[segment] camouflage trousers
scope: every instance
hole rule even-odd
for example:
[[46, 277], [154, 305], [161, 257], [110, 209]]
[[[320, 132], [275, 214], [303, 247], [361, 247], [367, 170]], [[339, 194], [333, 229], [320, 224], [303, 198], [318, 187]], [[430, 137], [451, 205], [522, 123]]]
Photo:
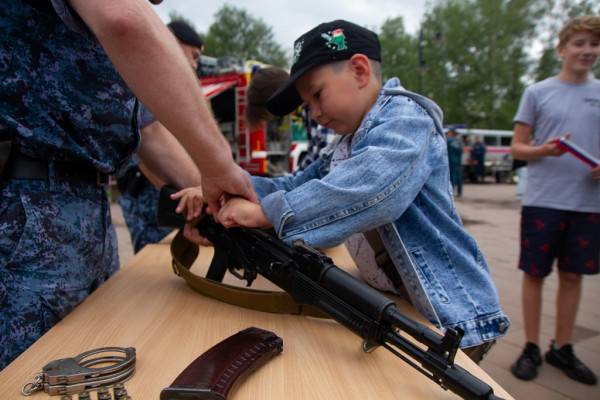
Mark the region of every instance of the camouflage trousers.
[[169, 228], [159, 227], [157, 223], [157, 216], [159, 195], [159, 191], [146, 180], [143, 187], [136, 195], [124, 193], [119, 197], [118, 202], [121, 206], [124, 218], [130, 234], [135, 253], [141, 250], [145, 245], [159, 242], [173, 230]]
[[119, 268], [116, 235], [111, 219], [109, 203], [104, 188], [89, 184], [73, 184], [65, 182], [12, 180], [0, 183], [0, 370], [26, 349], [113, 274]]

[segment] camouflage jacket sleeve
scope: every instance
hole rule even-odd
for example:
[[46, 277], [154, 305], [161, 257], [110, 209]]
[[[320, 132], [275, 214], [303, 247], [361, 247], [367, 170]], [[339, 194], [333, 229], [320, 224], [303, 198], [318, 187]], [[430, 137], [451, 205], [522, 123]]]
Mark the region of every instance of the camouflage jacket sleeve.
[[52, 5], [58, 16], [62, 20], [64, 24], [72, 30], [86, 36], [93, 36], [91, 32], [87, 26], [72, 7], [69, 4], [67, 0], [51, 0]]

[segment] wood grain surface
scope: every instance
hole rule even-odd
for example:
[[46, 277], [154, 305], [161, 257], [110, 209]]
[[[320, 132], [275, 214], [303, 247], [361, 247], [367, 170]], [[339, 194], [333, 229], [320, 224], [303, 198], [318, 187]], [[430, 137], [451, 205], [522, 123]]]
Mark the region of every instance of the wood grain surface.
[[[149, 245], [114, 276], [0, 373], [0, 399], [25, 399], [20, 393], [22, 385], [33, 377], [48, 361], [73, 356], [93, 348], [108, 346], [135, 347], [137, 351], [137, 372], [124, 386], [134, 400], [158, 399], [161, 389], [168, 386], [186, 366], [214, 344], [243, 329], [254, 326], [273, 331], [283, 339], [285, 351], [235, 386], [230, 395], [230, 399], [345, 399], [456, 399], [456, 395], [441, 388], [383, 348], [367, 353], [361, 352], [361, 339], [331, 320], [321, 320], [298, 316], [263, 313], [225, 304], [202, 296], [195, 292], [180, 278], [173, 274], [170, 264], [170, 252], [167, 244]], [[461, 352], [457, 357], [459, 364], [491, 385], [501, 398], [512, 398], [482, 370]], [[356, 274], [356, 269], [345, 249], [339, 247], [328, 251], [339, 266]], [[199, 274], [206, 269], [212, 256], [212, 249], [203, 248], [192, 270]], [[399, 309], [424, 323], [409, 305], [398, 299]], [[274, 290], [274, 285], [259, 278], [253, 287]], [[44, 392], [29, 397], [34, 400], [49, 398]], [[227, 283], [242, 285], [236, 278], [228, 274]]]

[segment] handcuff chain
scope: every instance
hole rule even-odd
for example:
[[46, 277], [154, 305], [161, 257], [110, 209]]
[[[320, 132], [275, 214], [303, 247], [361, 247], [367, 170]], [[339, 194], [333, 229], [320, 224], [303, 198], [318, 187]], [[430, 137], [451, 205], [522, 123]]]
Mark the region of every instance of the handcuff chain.
[[21, 391], [22, 395], [26, 396], [30, 396], [37, 391], [39, 391], [43, 389], [43, 373], [39, 373], [34, 376], [34, 377], [32, 381], [27, 383], [22, 387]]
[[[74, 357], [55, 360], [48, 363], [42, 368], [42, 372], [36, 374], [32, 381], [28, 382], [22, 387], [21, 392], [24, 396], [29, 396], [38, 391], [44, 391], [50, 395], [60, 395], [78, 393], [84, 390], [123, 382], [131, 378], [135, 371], [135, 363], [136, 359], [135, 348], [131, 347], [126, 348], [116, 347], [103, 347], [84, 352]], [[90, 356], [105, 353], [113, 353], [116, 352], [123, 353], [123, 356], [111, 354], [101, 355], [94, 358]], [[94, 368], [93, 367], [107, 363], [111, 365]]]

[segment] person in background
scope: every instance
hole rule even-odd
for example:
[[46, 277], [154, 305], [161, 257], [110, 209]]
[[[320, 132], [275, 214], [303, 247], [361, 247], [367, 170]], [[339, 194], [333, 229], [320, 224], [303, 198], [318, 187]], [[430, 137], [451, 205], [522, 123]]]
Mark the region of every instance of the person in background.
[[[139, 162], [139, 157], [134, 156], [131, 163], [123, 170], [119, 172], [117, 182], [120, 194], [118, 202], [121, 207], [126, 224], [129, 231], [134, 252], [138, 252], [147, 244], [157, 243], [170, 233], [172, 229], [158, 226], [157, 217], [159, 194], [158, 188], [168, 184], [150, 171], [144, 164]], [[198, 187], [201, 183], [200, 174], [195, 164], [183, 147], [153, 115], [147, 108], [142, 105], [141, 116], [141, 122], [142, 144], [145, 144], [144, 138], [153, 138], [158, 135], [162, 136], [160, 142], [163, 147], [161, 156], [176, 165], [181, 173], [191, 175], [186, 181], [194, 181]], [[197, 71], [198, 63], [204, 48], [204, 44], [197, 32], [185, 22], [176, 20], [166, 24], [177, 40], [192, 70]], [[146, 151], [144, 145], [140, 151]]]
[[522, 352], [510, 369], [517, 378], [525, 380], [535, 379], [542, 361], [539, 343], [543, 285], [556, 259], [559, 284], [556, 300], [556, 318], [555, 335], [545, 355], [546, 362], [562, 370], [568, 377], [582, 383], [593, 385], [597, 383], [597, 375], [575, 355], [573, 347], [573, 333], [582, 291], [582, 276], [598, 274], [600, 251], [600, 165], [593, 169], [576, 158], [565, 154], [555, 143], [559, 137], [569, 135], [572, 141], [596, 157], [600, 157], [600, 81], [592, 77], [590, 72], [600, 53], [600, 16], [582, 16], [568, 21], [559, 32], [557, 50], [562, 62], [558, 75], [534, 84], [525, 90], [516, 115], [512, 148], [513, 158], [527, 161], [527, 184], [522, 201], [520, 255], [518, 268], [523, 271], [522, 304], [526, 344]]
[[306, 128], [308, 136], [308, 146], [306, 154], [298, 166], [298, 170], [303, 170], [305, 169], [318, 158], [325, 155], [333, 150], [334, 144], [338, 136], [334, 131], [319, 124], [314, 120], [310, 118], [310, 111], [305, 107], [303, 107], [304, 124]]
[[[249, 103], [246, 109], [246, 118], [251, 126], [271, 121], [274, 117], [266, 108], [266, 103], [268, 99], [289, 77], [289, 73], [282, 69], [275, 67], [269, 67], [258, 70], [252, 77], [247, 94]], [[304, 170], [319, 157], [323, 155], [329, 150], [336, 136], [334, 131], [320, 125], [310, 118], [307, 110], [303, 107], [302, 112], [304, 122], [304, 126], [308, 135], [308, 147], [305, 155], [298, 166], [298, 170]]]
[[259, 127], [264, 129], [268, 123], [275, 118], [266, 108], [266, 103], [269, 98], [289, 77], [289, 73], [282, 68], [274, 67], [264, 67], [256, 70], [252, 76], [246, 93], [247, 97], [247, 105], [244, 116], [251, 129]]
[[[289, 75], [287, 71], [281, 68], [272, 66], [262, 67], [257, 65], [253, 67], [251, 76], [246, 93], [247, 102], [244, 113], [244, 117], [251, 136], [256, 132], [263, 132], [266, 136], [269, 146], [273, 143], [280, 143], [285, 146], [289, 146], [288, 136], [288, 132], [282, 131], [282, 127], [286, 126], [281, 118], [277, 118], [268, 112], [265, 105], [268, 98]], [[266, 174], [269, 176], [277, 176], [282, 175], [288, 172], [287, 163], [279, 162], [269, 157]], [[279, 159], [283, 161], [286, 157]], [[293, 130], [296, 127], [289, 127]]]
[[453, 190], [457, 197], [461, 197], [463, 190], [463, 167], [462, 162], [464, 149], [462, 140], [455, 129], [450, 129], [447, 133], [447, 143], [450, 177]]
[[487, 149], [484, 143], [482, 141], [480, 136], [475, 136], [475, 141], [472, 146], [470, 154], [471, 158], [471, 163], [476, 181], [477, 182], [485, 182], [485, 157]]

